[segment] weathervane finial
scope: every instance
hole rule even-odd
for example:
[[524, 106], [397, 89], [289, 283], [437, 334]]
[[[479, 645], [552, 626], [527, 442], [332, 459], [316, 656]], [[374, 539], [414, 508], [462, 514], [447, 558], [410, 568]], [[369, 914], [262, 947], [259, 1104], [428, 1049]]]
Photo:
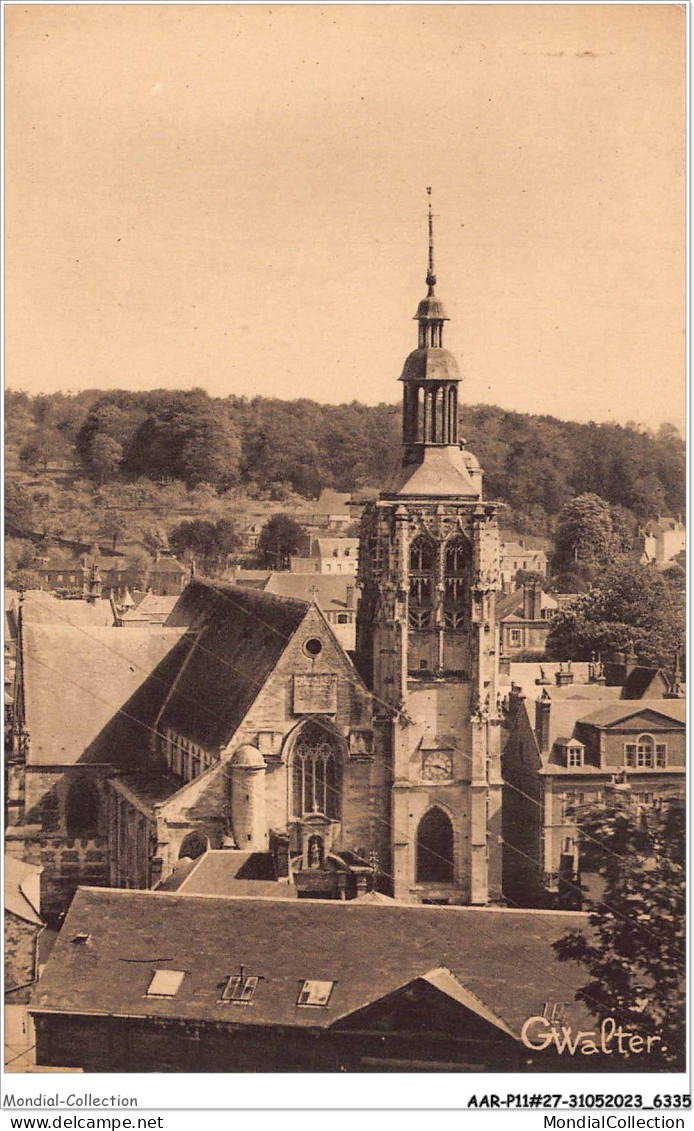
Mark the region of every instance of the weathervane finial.
[[431, 186], [427, 186], [426, 191], [429, 198], [428, 207], [428, 227], [429, 237], [428, 260], [428, 267], [426, 281], [429, 295], [433, 295], [436, 282], [436, 278], [434, 266], [433, 216], [431, 198], [432, 190]]

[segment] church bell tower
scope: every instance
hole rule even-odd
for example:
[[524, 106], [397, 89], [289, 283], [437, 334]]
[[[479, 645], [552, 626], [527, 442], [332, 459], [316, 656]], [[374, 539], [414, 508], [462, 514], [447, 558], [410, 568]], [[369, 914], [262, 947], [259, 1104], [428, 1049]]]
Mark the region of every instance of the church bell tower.
[[359, 578], [361, 593], [357, 623], [357, 662], [374, 694], [374, 705], [390, 735], [392, 759], [391, 838], [394, 897], [422, 902], [486, 904], [501, 898], [501, 815], [500, 716], [497, 705], [498, 641], [494, 597], [499, 584], [498, 504], [482, 501], [482, 469], [459, 435], [458, 392], [461, 380], [455, 357], [442, 345], [446, 312], [435, 291], [433, 216], [429, 200], [427, 293], [417, 308], [418, 345], [407, 358], [400, 379], [403, 385], [402, 467], [378, 500], [365, 510], [360, 531]]

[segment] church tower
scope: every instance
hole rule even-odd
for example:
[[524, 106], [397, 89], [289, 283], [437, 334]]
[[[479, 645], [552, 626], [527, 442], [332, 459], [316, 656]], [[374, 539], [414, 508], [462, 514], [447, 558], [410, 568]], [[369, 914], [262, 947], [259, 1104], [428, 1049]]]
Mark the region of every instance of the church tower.
[[364, 513], [360, 532], [359, 579], [361, 593], [357, 622], [357, 661], [374, 695], [374, 710], [390, 733], [392, 756], [391, 838], [394, 897], [421, 902], [486, 904], [501, 898], [501, 815], [500, 716], [497, 705], [498, 643], [494, 597], [499, 584], [498, 504], [483, 501], [481, 467], [459, 436], [458, 392], [461, 379], [455, 358], [442, 344], [446, 312], [435, 291], [433, 220], [430, 201], [427, 294], [417, 308], [418, 343], [403, 367], [402, 466], [391, 484]]

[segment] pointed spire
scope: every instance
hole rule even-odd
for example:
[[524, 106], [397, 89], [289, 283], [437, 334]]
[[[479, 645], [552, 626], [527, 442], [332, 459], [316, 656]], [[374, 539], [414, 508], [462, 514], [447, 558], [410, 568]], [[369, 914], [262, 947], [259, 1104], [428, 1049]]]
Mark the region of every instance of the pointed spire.
[[429, 185], [426, 190], [429, 198], [428, 205], [428, 229], [429, 237], [428, 260], [428, 268], [426, 278], [429, 296], [433, 296], [436, 279], [434, 264], [434, 252], [433, 219], [432, 204], [431, 197], [432, 189]]
[[442, 323], [448, 319], [441, 301], [435, 294], [435, 285], [437, 281], [434, 264], [434, 250], [433, 217], [431, 198], [432, 189], [429, 185], [426, 190], [429, 197], [428, 210], [428, 264], [426, 277], [427, 289], [427, 296], [419, 303], [415, 319], [420, 322], [419, 344], [420, 348], [429, 347], [442, 348]]

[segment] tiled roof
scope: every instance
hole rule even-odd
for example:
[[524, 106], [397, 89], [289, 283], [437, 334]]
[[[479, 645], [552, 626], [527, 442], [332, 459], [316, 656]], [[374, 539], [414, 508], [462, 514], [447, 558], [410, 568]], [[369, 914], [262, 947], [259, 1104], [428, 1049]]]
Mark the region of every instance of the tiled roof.
[[500, 553], [502, 558], [512, 557], [516, 558], [525, 556], [526, 559], [539, 557], [546, 559], [546, 552], [540, 547], [532, 547], [515, 542], [502, 542], [500, 544]]
[[335, 490], [326, 488], [322, 490], [316, 504], [309, 504], [309, 509], [314, 513], [330, 514], [349, 513], [350, 493], [341, 493]]
[[172, 875], [180, 874], [178, 882], [171, 884], [166, 890], [183, 892], [187, 895], [242, 896], [281, 899], [297, 899], [297, 890], [293, 883], [276, 880], [274, 858], [270, 853], [252, 852], [225, 849], [209, 850], [193, 862], [190, 868], [178, 870]]
[[[569, 929], [588, 926], [588, 917], [574, 913], [389, 905], [337, 901], [233, 899], [170, 893], [81, 888], [77, 892], [33, 1000], [36, 1010], [210, 1020], [245, 1025], [281, 1024], [295, 1027], [324, 1028], [436, 969], [447, 968], [464, 990], [517, 1034], [527, 1017], [542, 1013], [546, 1001], [566, 1003], [567, 1022], [593, 1028], [584, 1008], [574, 1001], [575, 990], [585, 981], [585, 973], [573, 963], [559, 964], [551, 945]], [[262, 976], [251, 1012], [220, 1002], [222, 985], [242, 964], [248, 976]], [[186, 973], [176, 997], [157, 998], [145, 996], [155, 968], [164, 967]], [[332, 981], [335, 987], [325, 1008], [297, 1007], [298, 990], [305, 979]], [[90, 935], [88, 942], [77, 947], [71, 940], [80, 932]]]
[[188, 572], [185, 566], [184, 566], [174, 558], [164, 556], [157, 561], [153, 562], [149, 570], [150, 574], [185, 574]]
[[226, 745], [273, 670], [292, 636], [311, 607], [305, 602], [279, 597], [239, 586], [193, 579], [182, 593], [166, 624], [188, 627], [189, 652], [181, 656], [180, 670], [160, 722], [161, 727], [170, 727], [208, 749], [216, 749]]
[[28, 863], [6, 854], [4, 862], [4, 909], [35, 926], [42, 927], [44, 923], [38, 911], [29, 898], [25, 890], [27, 880], [34, 880], [42, 872], [42, 868]]
[[337, 558], [347, 557], [354, 558], [358, 556], [359, 539], [350, 537], [318, 537], [312, 540], [311, 557], [332, 558], [337, 550]]
[[[297, 598], [309, 602], [315, 599], [316, 604], [324, 611], [345, 611], [351, 607], [347, 605], [347, 587], [355, 588], [355, 578], [348, 575], [308, 574], [277, 572], [271, 575], [265, 591], [279, 596]], [[356, 607], [356, 595], [352, 609]]]
[[69, 600], [56, 597], [50, 593], [40, 590], [26, 591], [20, 606], [23, 624], [66, 624], [80, 626], [113, 626], [114, 621], [113, 608], [109, 599], [103, 598], [96, 599], [93, 603], [82, 599]]
[[170, 596], [157, 595], [151, 592], [147, 592], [142, 600], [133, 608], [122, 614], [120, 619], [128, 624], [140, 622], [149, 623], [154, 622], [162, 624], [168, 619], [178, 599], [178, 595]]
[[184, 891], [189, 894], [221, 896], [239, 894], [235, 888], [235, 884], [242, 880], [252, 883], [276, 881], [274, 857], [268, 852], [248, 852], [230, 849], [213, 849], [206, 852], [197, 859], [192, 870], [183, 880], [178, 890]]
[[[513, 619], [524, 620], [524, 594], [523, 589], [519, 588], [508, 594], [503, 594], [496, 600], [496, 607], [497, 621]], [[557, 609], [557, 603], [555, 599], [542, 591], [540, 598], [540, 609], [545, 610], [549, 609], [553, 610]]]
[[73, 764], [79, 761], [114, 761], [119, 765], [126, 754], [136, 759], [146, 741], [173, 675], [167, 668], [169, 653], [181, 636], [180, 630], [158, 629], [79, 628], [62, 624], [27, 624], [23, 627], [21, 660], [26, 722], [30, 734], [30, 764]]
[[542, 671], [549, 682], [546, 688], [553, 701], [581, 700], [603, 700], [608, 701], [619, 699], [622, 687], [588, 683], [588, 663], [572, 663], [574, 682], [563, 687], [556, 685], [554, 677], [560, 666], [558, 662], [541, 661], [539, 662], [511, 662], [509, 666], [509, 674], [502, 677], [502, 687], [508, 687], [512, 683], [518, 685], [529, 700], [540, 696], [544, 688], [535, 681], [542, 678]]

